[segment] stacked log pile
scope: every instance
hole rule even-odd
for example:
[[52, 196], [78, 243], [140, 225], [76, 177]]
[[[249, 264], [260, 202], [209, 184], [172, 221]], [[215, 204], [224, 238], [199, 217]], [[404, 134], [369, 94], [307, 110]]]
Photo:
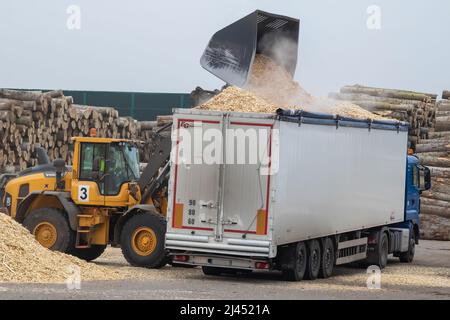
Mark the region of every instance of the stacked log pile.
[[144, 142], [141, 148], [141, 161], [147, 162], [152, 149], [152, 139], [159, 124], [158, 122], [140, 122], [130, 117], [120, 117], [118, 111], [111, 107], [97, 107], [74, 104], [72, 97], [66, 97], [61, 90], [57, 90], [43, 93], [38, 91], [20, 91], [4, 89], [0, 89], [0, 172], [9, 171], [19, 171], [36, 164], [35, 151], [35, 146], [41, 146], [48, 152], [50, 159], [62, 158], [70, 165], [74, 154], [71, 148], [72, 142], [71, 137], [80, 136], [88, 136], [91, 128], [96, 128], [98, 137], [121, 138], [137, 140]]
[[423, 192], [421, 199], [421, 235], [423, 239], [450, 240], [450, 99], [450, 91], [444, 91], [442, 95], [443, 100], [437, 102], [437, 95], [433, 94], [407, 91], [366, 87], [356, 85], [342, 87], [339, 93], [331, 93], [330, 98], [349, 101], [377, 114], [402, 121], [406, 121], [410, 123], [409, 141], [410, 145], [418, 156], [422, 164], [431, 168], [432, 186], [431, 190]]
[[424, 93], [401, 90], [376, 88], [357, 85], [342, 87], [339, 93], [330, 93], [329, 97], [338, 100], [343, 100], [351, 102], [363, 108], [381, 116], [402, 121], [410, 122], [409, 140], [413, 148], [421, 138], [426, 138], [430, 128], [434, 126], [434, 122], [436, 110], [436, 102], [437, 94]]
[[432, 186], [431, 190], [423, 192], [421, 200], [421, 207], [422, 237], [426, 239], [445, 240], [450, 240], [450, 99], [450, 91], [444, 91], [442, 96], [445, 98], [437, 103], [437, 108], [435, 126], [428, 134], [428, 139], [422, 139], [415, 150], [422, 164], [427, 166], [431, 169], [432, 182]]

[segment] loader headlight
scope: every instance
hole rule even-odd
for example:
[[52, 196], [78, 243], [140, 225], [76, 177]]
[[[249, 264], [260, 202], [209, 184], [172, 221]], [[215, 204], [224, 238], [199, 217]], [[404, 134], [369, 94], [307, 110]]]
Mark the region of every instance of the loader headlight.
[[4, 206], [9, 209], [11, 208], [11, 204], [12, 200], [11, 196], [8, 194], [7, 193], [5, 198], [4, 205]]

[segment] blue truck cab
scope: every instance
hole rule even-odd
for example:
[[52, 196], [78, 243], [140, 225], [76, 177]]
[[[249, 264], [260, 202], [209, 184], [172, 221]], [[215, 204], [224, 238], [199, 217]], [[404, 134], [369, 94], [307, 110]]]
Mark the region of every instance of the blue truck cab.
[[418, 244], [420, 236], [420, 196], [422, 192], [431, 188], [431, 178], [430, 169], [421, 165], [419, 159], [413, 155], [408, 155], [407, 158], [406, 181], [405, 204], [405, 215], [404, 222], [395, 225], [400, 228], [406, 228], [410, 230], [411, 237], [415, 244]]

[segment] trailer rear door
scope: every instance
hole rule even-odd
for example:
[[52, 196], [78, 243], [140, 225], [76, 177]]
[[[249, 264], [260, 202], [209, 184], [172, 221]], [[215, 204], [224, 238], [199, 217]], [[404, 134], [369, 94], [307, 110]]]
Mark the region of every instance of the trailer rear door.
[[176, 114], [174, 118], [174, 141], [172, 155], [171, 181], [169, 192], [169, 224], [167, 236], [167, 244], [169, 248], [182, 248], [190, 245], [189, 241], [200, 242], [204, 244], [194, 244], [198, 250], [210, 251], [214, 247], [217, 252], [246, 250], [254, 255], [268, 255], [270, 243], [269, 212], [270, 208], [271, 160], [274, 120], [225, 114], [209, 115], [197, 114]]

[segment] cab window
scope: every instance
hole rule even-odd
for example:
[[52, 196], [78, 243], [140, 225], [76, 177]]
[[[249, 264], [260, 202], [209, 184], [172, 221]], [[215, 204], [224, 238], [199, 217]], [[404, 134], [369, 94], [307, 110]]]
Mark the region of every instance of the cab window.
[[420, 179], [419, 170], [417, 166], [413, 165], [411, 167], [411, 181], [412, 185], [418, 188], [420, 188]]
[[110, 144], [108, 153], [109, 157], [107, 166], [106, 170], [106, 186], [105, 190], [107, 195], [116, 195], [120, 192], [120, 188], [123, 183], [129, 181], [128, 172], [129, 171], [125, 161], [124, 154], [122, 150], [122, 146], [118, 144]]
[[105, 166], [105, 161], [106, 149], [104, 144], [82, 143], [81, 146], [81, 157], [80, 170], [80, 174], [79, 178], [82, 180], [91, 180], [96, 178], [93, 176], [94, 160], [98, 159], [100, 166], [100, 173], [104, 172]]

